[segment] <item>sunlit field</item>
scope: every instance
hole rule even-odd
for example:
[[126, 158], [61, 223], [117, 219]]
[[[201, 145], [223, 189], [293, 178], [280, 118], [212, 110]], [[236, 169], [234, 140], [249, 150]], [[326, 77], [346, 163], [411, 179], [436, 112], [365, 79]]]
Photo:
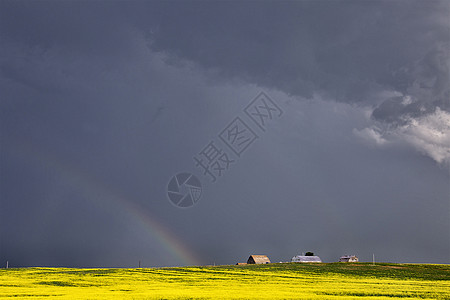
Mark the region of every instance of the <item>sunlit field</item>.
[[10, 299], [14, 297], [37, 299], [50, 297], [54, 299], [109, 299], [113, 298], [126, 299], [224, 299], [359, 299], [363, 298], [380, 299], [406, 298], [411, 299], [450, 299], [450, 265], [387, 264], [349, 263], [313, 264], [279, 263], [279, 264], [232, 266], [136, 269], [90, 269], [42, 268], [0, 269], [0, 298]]

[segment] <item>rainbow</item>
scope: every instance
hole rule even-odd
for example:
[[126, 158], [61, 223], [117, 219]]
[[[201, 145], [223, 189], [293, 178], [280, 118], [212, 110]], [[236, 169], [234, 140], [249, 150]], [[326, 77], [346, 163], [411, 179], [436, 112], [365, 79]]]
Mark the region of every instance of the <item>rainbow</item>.
[[75, 187], [87, 199], [94, 201], [102, 207], [106, 207], [127, 216], [134, 226], [139, 226], [168, 253], [172, 256], [174, 265], [184, 266], [201, 265], [200, 261], [192, 251], [175, 235], [161, 222], [147, 210], [140, 205], [122, 195], [117, 191], [113, 192], [111, 188], [95, 178], [89, 173], [62, 161], [55, 156], [39, 149], [35, 146], [22, 142], [20, 143], [16, 142], [8, 144], [9, 154], [18, 156], [22, 160], [26, 159], [35, 164], [43, 165], [47, 168], [58, 174], [61, 179]]

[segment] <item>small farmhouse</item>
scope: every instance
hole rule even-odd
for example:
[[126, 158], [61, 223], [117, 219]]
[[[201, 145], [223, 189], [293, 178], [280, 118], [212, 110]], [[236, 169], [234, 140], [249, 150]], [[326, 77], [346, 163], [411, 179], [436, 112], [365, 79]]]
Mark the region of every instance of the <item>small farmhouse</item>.
[[265, 264], [270, 263], [270, 262], [269, 258], [265, 255], [251, 255], [248, 259], [247, 264]]
[[359, 260], [357, 256], [353, 255], [349, 256], [351, 255], [345, 255], [340, 257], [339, 262], [358, 262]]
[[321, 257], [315, 256], [310, 256], [296, 255], [298, 256], [294, 256], [291, 260], [291, 262], [308, 263], [320, 263], [322, 262], [320, 258]]

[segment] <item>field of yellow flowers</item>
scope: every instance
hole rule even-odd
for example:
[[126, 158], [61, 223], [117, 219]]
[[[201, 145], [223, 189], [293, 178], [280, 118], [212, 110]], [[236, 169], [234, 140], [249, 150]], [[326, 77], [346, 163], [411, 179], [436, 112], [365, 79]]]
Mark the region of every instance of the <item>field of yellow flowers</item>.
[[14, 297], [34, 299], [46, 298], [59, 299], [243, 299], [358, 299], [364, 298], [379, 299], [407, 298], [412, 299], [450, 299], [450, 265], [392, 264], [342, 263], [319, 264], [277, 263], [275, 264], [235, 266], [165, 268], [113, 269], [30, 268], [0, 269], [0, 299], [10, 299]]

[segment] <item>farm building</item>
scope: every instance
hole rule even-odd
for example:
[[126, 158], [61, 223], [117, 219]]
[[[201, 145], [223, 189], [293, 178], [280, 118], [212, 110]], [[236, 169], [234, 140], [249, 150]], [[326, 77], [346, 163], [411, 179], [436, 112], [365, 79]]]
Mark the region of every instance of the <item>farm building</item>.
[[265, 264], [270, 263], [270, 262], [269, 258], [265, 255], [251, 255], [248, 259], [247, 264]]
[[359, 260], [357, 256], [353, 255], [349, 256], [351, 255], [345, 255], [340, 257], [339, 262], [358, 262]]
[[320, 263], [322, 262], [320, 258], [321, 257], [315, 256], [310, 256], [296, 255], [298, 256], [294, 256], [291, 260], [291, 262], [308, 263]]

